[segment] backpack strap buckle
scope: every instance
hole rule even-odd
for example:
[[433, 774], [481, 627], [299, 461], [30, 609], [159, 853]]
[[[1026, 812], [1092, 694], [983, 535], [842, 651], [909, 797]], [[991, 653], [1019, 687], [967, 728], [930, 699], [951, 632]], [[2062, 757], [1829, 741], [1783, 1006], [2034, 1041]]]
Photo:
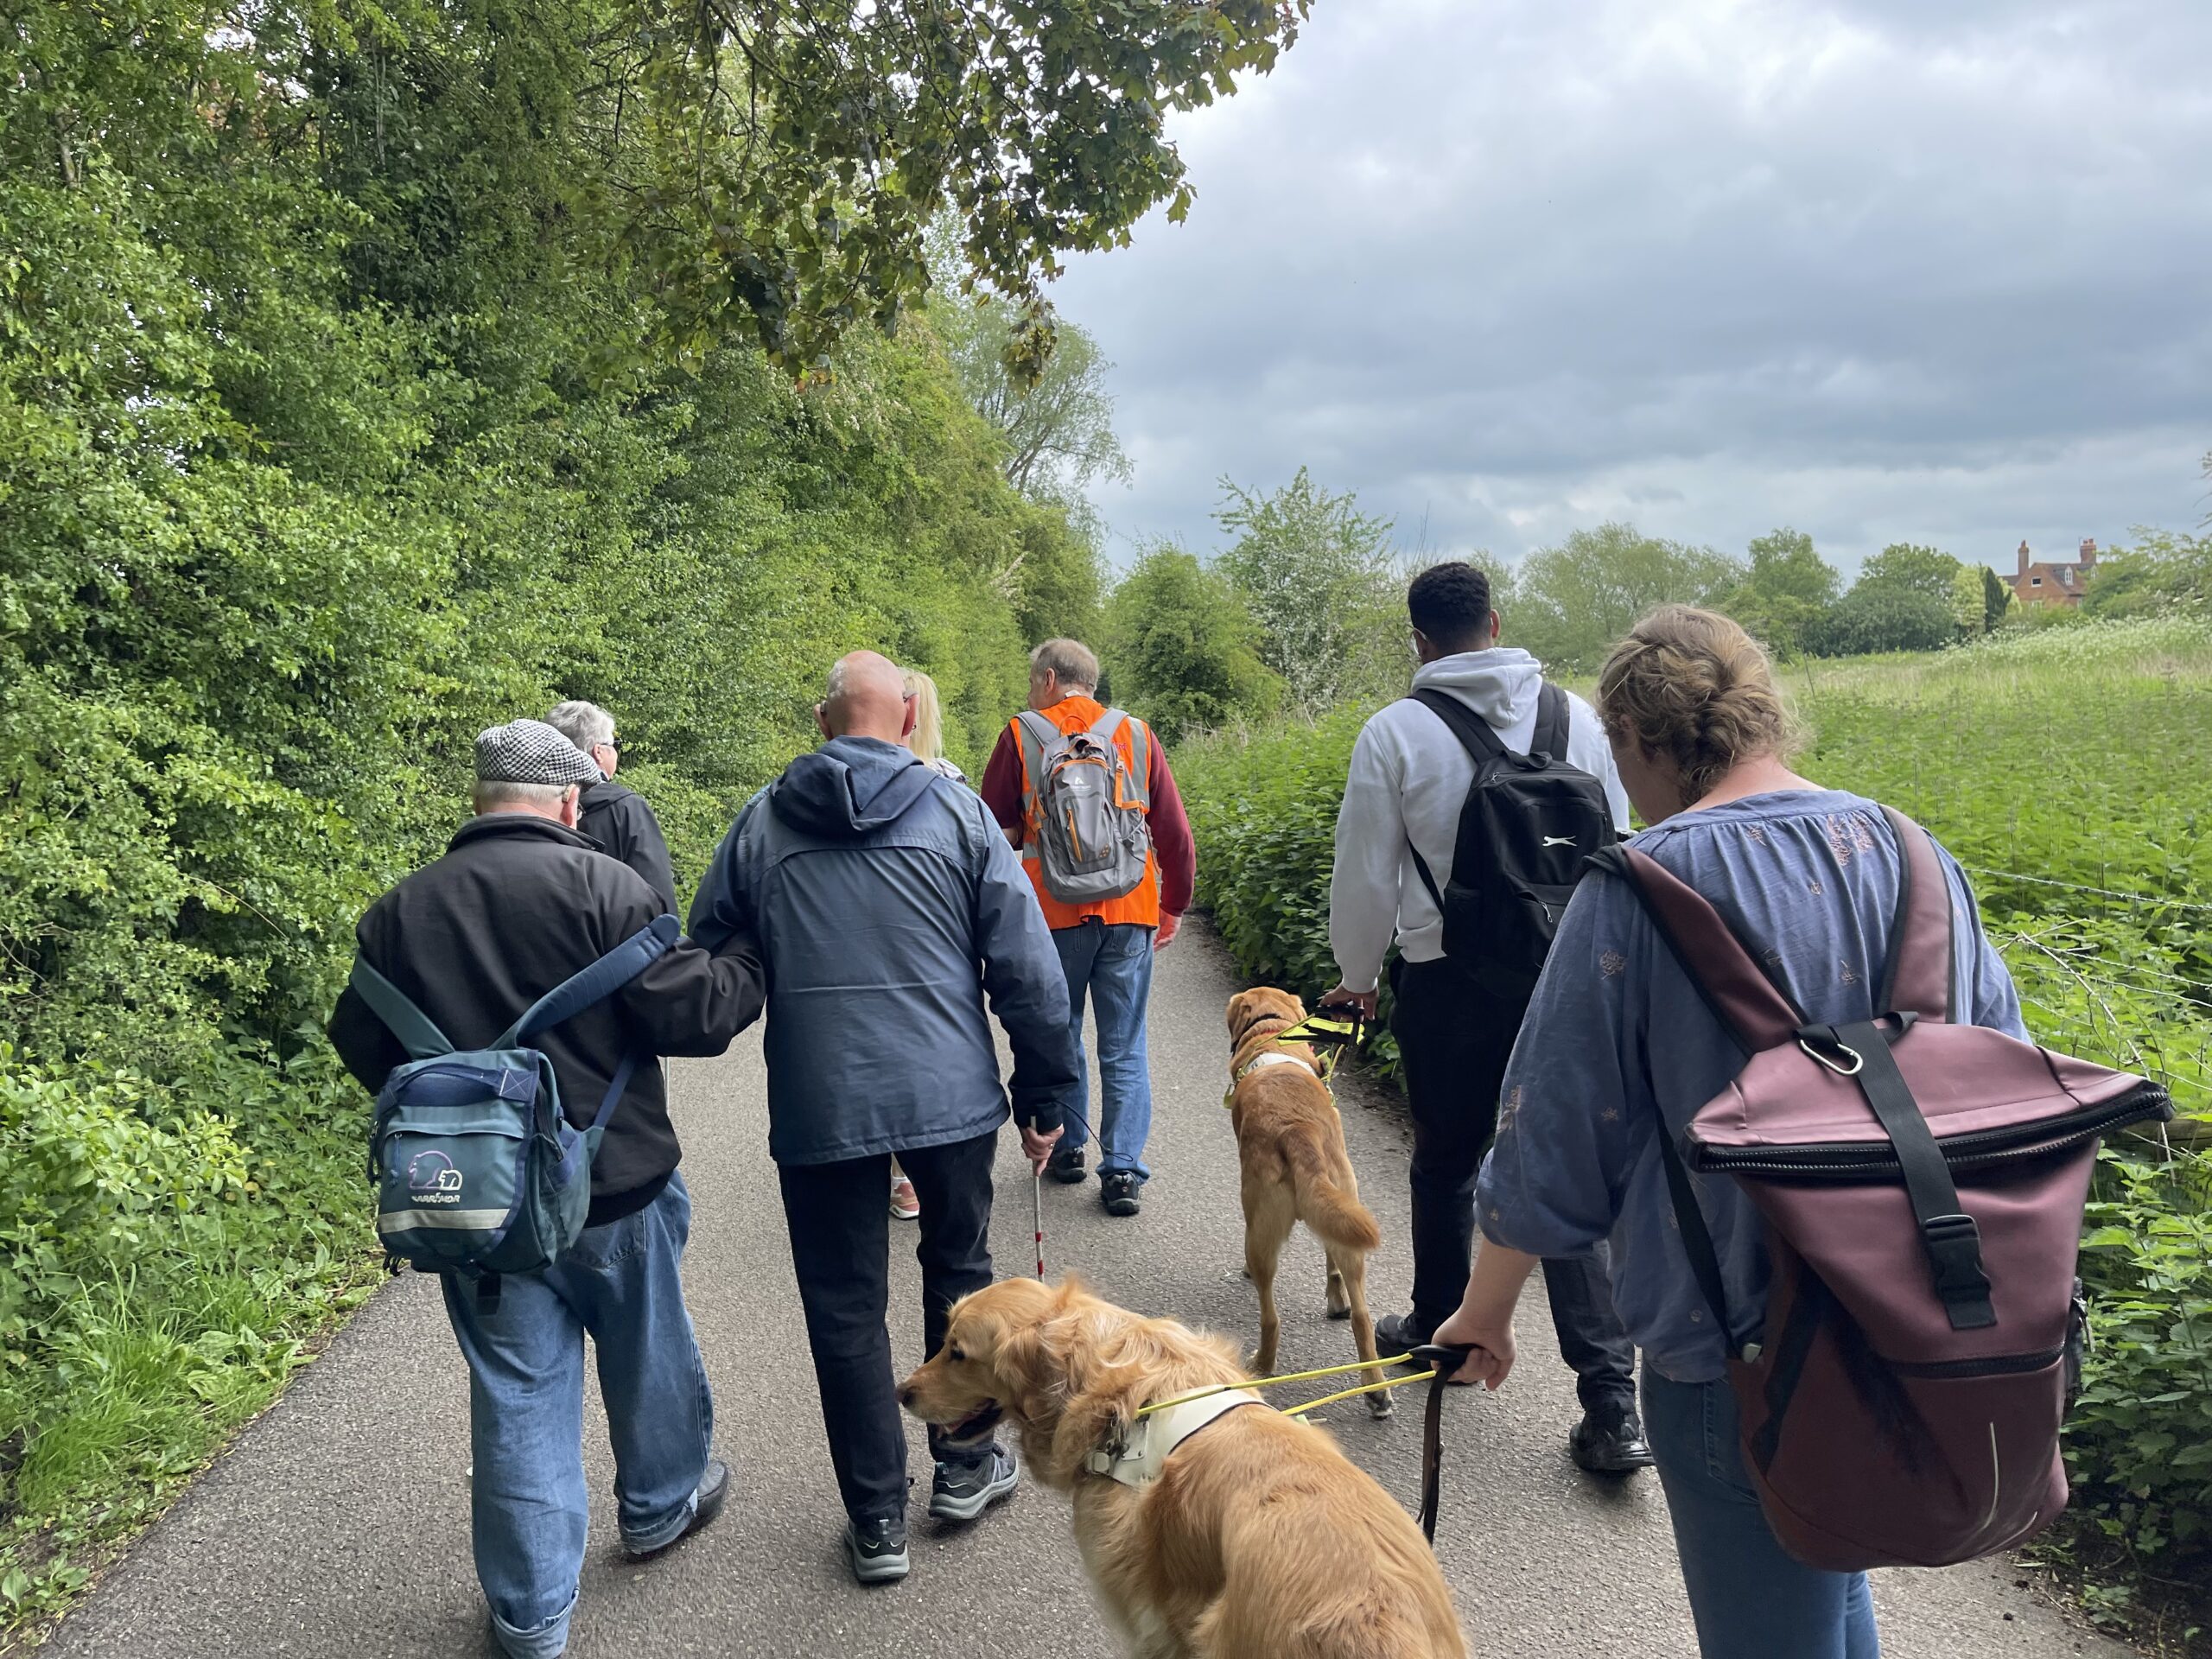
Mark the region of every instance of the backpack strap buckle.
[[1961, 1212], [1929, 1217], [1921, 1224], [1924, 1246], [1932, 1268], [1935, 1289], [1950, 1314], [1953, 1329], [1980, 1328], [1995, 1323], [1990, 1282], [1983, 1268], [1979, 1228], [1973, 1217]]

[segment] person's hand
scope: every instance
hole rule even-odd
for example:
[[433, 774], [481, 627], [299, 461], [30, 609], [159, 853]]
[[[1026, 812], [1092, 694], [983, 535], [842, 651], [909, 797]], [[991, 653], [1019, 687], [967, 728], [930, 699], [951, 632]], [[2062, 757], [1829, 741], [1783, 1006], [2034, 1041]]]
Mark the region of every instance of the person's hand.
[[1436, 1328], [1430, 1339], [1435, 1344], [1470, 1349], [1467, 1357], [1448, 1374], [1451, 1382], [1466, 1384], [1480, 1382], [1493, 1392], [1502, 1387], [1514, 1363], [1516, 1351], [1510, 1310], [1503, 1319], [1491, 1319], [1463, 1306]]
[[1160, 914], [1153, 944], [1155, 950], [1165, 949], [1173, 941], [1179, 931], [1181, 918], [1179, 915], [1164, 912]]
[[1055, 1128], [1048, 1133], [1039, 1133], [1029, 1125], [1019, 1126], [1023, 1151], [1032, 1164], [1033, 1174], [1039, 1175], [1043, 1173], [1046, 1164], [1065, 1132], [1064, 1128]]
[[1341, 983], [1324, 995], [1319, 1006], [1322, 1009], [1347, 1007], [1356, 1008], [1363, 1020], [1372, 1021], [1377, 1017], [1379, 989], [1373, 989], [1364, 992], [1354, 992]]

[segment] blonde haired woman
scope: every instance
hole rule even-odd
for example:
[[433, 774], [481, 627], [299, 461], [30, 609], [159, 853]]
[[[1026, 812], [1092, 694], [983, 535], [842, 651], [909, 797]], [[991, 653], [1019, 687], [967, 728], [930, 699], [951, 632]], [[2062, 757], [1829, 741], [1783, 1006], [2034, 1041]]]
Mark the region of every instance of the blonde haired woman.
[[[1624, 882], [1598, 876], [1581, 883], [1566, 912], [1505, 1076], [1497, 1137], [1478, 1179], [1476, 1212], [1484, 1240], [1459, 1310], [1438, 1328], [1434, 1340], [1472, 1349], [1462, 1375], [1498, 1387], [1514, 1363], [1511, 1312], [1538, 1258], [1569, 1255], [1608, 1237], [1616, 1308], [1644, 1356], [1643, 1408], [1704, 1659], [1874, 1659], [1880, 1649], [1865, 1574], [1819, 1572], [1789, 1557], [1768, 1526], [1741, 1461], [1737, 1404], [1726, 1376], [1726, 1348], [1758, 1340], [1770, 1267], [1758, 1217], [1732, 1182], [1707, 1180], [1700, 1192], [1735, 1329], [1723, 1333], [1707, 1311], [1671, 1213], [1661, 1143], [1735, 1077], [1744, 1058]], [[1649, 828], [1631, 843], [1708, 898], [1814, 1021], [1865, 1020], [1885, 975], [1903, 854], [1878, 805], [1861, 796], [1824, 789], [1790, 770], [1794, 730], [1764, 655], [1738, 624], [1713, 612], [1669, 606], [1645, 619], [1615, 648], [1600, 675], [1596, 703], [1628, 796]], [[2017, 996], [2003, 963], [1985, 938], [1965, 876], [1944, 854], [1957, 948], [1951, 1004], [1976, 1023], [2023, 1036]]]
[[[909, 669], [902, 670], [905, 695], [915, 703], [915, 722], [905, 742], [924, 764], [951, 781], [966, 783], [965, 774], [943, 754], [943, 724], [940, 698], [934, 680], [925, 673]], [[918, 1220], [919, 1214], [918, 1198], [894, 1154], [891, 1160], [890, 1214], [899, 1220]]]

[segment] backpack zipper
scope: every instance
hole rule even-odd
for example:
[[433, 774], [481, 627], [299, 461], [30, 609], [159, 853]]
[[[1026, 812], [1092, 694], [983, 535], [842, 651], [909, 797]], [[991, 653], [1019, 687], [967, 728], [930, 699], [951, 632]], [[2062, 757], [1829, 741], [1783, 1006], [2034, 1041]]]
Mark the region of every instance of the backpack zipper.
[[1903, 1376], [1929, 1379], [1965, 1378], [1991, 1376], [2030, 1374], [2048, 1368], [2063, 1358], [2063, 1346], [2045, 1351], [1974, 1359], [1919, 1363], [1884, 1362], [1889, 1370]]
[[[1987, 1130], [1936, 1140], [1947, 1164], [1955, 1170], [1982, 1168], [2012, 1160], [2042, 1156], [2077, 1147], [2127, 1123], [2161, 1115], [2169, 1107], [2165, 1090], [2146, 1081], [2112, 1103], [2038, 1124]], [[1899, 1163], [1885, 1141], [1827, 1144], [1743, 1149], [1686, 1144], [1686, 1161], [1697, 1171], [1847, 1180], [1900, 1173]]]

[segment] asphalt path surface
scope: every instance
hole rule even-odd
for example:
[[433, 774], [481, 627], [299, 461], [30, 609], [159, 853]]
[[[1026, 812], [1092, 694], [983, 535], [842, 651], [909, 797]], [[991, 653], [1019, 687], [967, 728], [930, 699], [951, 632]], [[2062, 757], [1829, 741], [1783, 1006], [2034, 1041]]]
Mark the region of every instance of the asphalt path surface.
[[[920, 1435], [912, 1435], [913, 1571], [904, 1585], [863, 1591], [847, 1577], [838, 1541], [841, 1522], [766, 1140], [765, 1086], [755, 1033], [720, 1060], [677, 1064], [673, 1089], [696, 1211], [686, 1287], [716, 1396], [719, 1448], [735, 1469], [734, 1497], [718, 1524], [651, 1565], [626, 1564], [613, 1529], [610, 1463], [594, 1400], [586, 1420], [594, 1524], [569, 1651], [577, 1659], [713, 1656], [1108, 1659], [1114, 1652], [1082, 1578], [1064, 1498], [1028, 1484], [975, 1526], [944, 1529], [924, 1515], [930, 1469]], [[410, 1274], [392, 1281], [60, 1627], [47, 1651], [107, 1659], [226, 1659], [275, 1655], [404, 1659], [497, 1655], [469, 1560], [466, 1374], [430, 1280]], [[1694, 1656], [1695, 1649], [1656, 1478], [1602, 1484], [1576, 1472], [1564, 1450], [1576, 1407], [1538, 1294], [1524, 1302], [1520, 1366], [1503, 1395], [1450, 1395], [1439, 1551], [1478, 1656]], [[1243, 1279], [1234, 1147], [1225, 1112], [1224, 1001], [1239, 983], [1213, 938], [1196, 921], [1161, 960], [1149, 1030], [1157, 1109], [1143, 1215], [1130, 1221], [1104, 1217], [1093, 1184], [1045, 1189], [1047, 1268], [1077, 1271], [1115, 1301], [1254, 1339], [1257, 1313]], [[2024, 1587], [2031, 1574], [2002, 1563], [1877, 1577], [1885, 1652], [1892, 1656], [2093, 1655], [2120, 1659], [2129, 1651], [2086, 1633]], [[1354, 1082], [1342, 1090], [1348, 1141], [1385, 1238], [1369, 1275], [1377, 1314], [1396, 1307], [1408, 1283], [1405, 1119], [1389, 1095]], [[1287, 1250], [1281, 1286], [1283, 1370], [1352, 1358], [1349, 1326], [1322, 1319], [1322, 1255], [1301, 1229]], [[1411, 1509], [1418, 1491], [1419, 1393], [1408, 1390], [1394, 1421], [1373, 1422], [1358, 1400], [1324, 1409], [1349, 1454]], [[1010, 1129], [1000, 1155], [994, 1243], [1001, 1274], [1031, 1270], [1031, 1185]], [[910, 1224], [892, 1223], [892, 1327], [901, 1366], [919, 1359], [918, 1290]]]

